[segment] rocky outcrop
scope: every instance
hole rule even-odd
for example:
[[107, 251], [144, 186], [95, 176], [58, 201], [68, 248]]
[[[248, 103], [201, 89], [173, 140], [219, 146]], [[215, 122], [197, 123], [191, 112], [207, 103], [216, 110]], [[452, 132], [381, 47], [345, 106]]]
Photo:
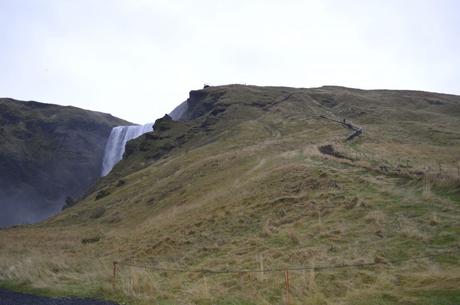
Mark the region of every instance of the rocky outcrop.
[[209, 90], [208, 88], [200, 90], [193, 90], [189, 92], [189, 97], [186, 102], [187, 104], [187, 110], [183, 114], [181, 118], [183, 120], [190, 120], [195, 119], [202, 116], [212, 110], [217, 102], [226, 94], [226, 90]]
[[164, 131], [165, 131], [171, 128], [171, 124], [173, 121], [173, 119], [167, 113], [164, 117], [155, 121], [153, 129], [161, 132]]

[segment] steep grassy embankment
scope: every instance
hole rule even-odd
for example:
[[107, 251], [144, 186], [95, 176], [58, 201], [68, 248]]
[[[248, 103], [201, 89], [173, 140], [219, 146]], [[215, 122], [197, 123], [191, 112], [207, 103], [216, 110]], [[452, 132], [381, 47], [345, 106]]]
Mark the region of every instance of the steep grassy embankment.
[[[367, 91], [337, 87], [303, 89], [230, 85], [192, 91], [188, 101], [189, 109], [183, 121], [175, 122], [164, 119], [157, 122], [157, 130], [129, 143], [126, 157], [111, 174], [98, 182], [92, 194], [75, 206], [43, 224], [0, 232], [0, 278], [5, 283], [61, 294], [98, 295], [135, 304], [278, 304], [283, 302], [284, 272], [218, 274], [159, 272], [127, 265], [146, 265], [176, 269], [264, 269], [297, 266], [317, 267], [349, 264], [378, 263], [367, 267], [290, 271], [290, 304], [458, 304], [460, 297], [460, 178], [458, 170], [460, 145], [460, 96], [410, 91]], [[350, 143], [343, 142], [351, 131], [319, 116], [340, 119], [346, 118], [364, 129], [363, 135]], [[116, 290], [112, 292], [111, 271], [113, 260], [120, 261]], [[446, 252], [454, 253], [433, 257], [424, 256]], [[404, 260], [422, 256], [416, 260]]]
[[127, 124], [127, 122], [109, 115], [75, 108], [35, 102], [26, 102], [9, 99], [0, 99], [0, 227], [38, 221], [60, 210], [68, 196], [78, 199], [99, 177], [104, 146], [112, 127]]

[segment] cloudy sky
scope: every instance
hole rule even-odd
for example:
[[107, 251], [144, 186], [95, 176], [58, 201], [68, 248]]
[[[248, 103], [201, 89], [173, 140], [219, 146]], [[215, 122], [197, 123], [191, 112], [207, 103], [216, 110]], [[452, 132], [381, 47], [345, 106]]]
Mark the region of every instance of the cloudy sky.
[[326, 85], [339, 85], [369, 89], [375, 88], [411, 89], [460, 94], [460, 1], [438, 0], [335, 1], [265, 0], [193, 0], [0, 0], [0, 96], [68, 105], [106, 112], [136, 123], [150, 122], [168, 112], [187, 98], [189, 90], [200, 88], [206, 83], [213, 85], [233, 83], [311, 87]]

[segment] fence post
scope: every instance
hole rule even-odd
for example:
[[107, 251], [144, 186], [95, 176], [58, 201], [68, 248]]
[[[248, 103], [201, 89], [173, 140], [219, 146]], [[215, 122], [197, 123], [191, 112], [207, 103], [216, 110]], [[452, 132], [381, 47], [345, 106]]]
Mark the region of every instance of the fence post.
[[321, 219], [321, 210], [319, 204], [317, 207], [318, 219], [318, 223], [320, 231], [321, 231], [322, 222]]
[[315, 283], [315, 264], [314, 259], [311, 263], [311, 268], [308, 281], [308, 286], [309, 290], [310, 290], [314, 289], [316, 284]]
[[117, 267], [118, 263], [117, 261], [113, 261], [113, 270], [112, 287], [114, 291], [116, 287], [117, 273]]
[[207, 279], [206, 274], [204, 274], [203, 277], [204, 281], [205, 297], [208, 298], [209, 298], [209, 293]]
[[304, 283], [304, 290], [308, 288], [307, 284], [306, 271], [304, 268], [302, 271], [303, 285]]
[[260, 271], [260, 275], [259, 279], [262, 281], [264, 281], [265, 278], [264, 269], [263, 256], [259, 254], [257, 257], [257, 258], [259, 262]]
[[286, 268], [285, 273], [285, 297], [286, 305], [288, 305], [290, 304], [289, 287], [289, 272]]

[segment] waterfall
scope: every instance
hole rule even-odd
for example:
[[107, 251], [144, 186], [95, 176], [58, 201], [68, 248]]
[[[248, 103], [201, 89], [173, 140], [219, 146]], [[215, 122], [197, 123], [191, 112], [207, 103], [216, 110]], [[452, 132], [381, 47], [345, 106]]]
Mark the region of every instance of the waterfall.
[[[130, 140], [138, 137], [145, 133], [153, 130], [153, 123], [149, 123], [144, 125], [126, 126], [118, 126], [113, 128], [108, 139], [105, 149], [102, 166], [101, 176], [106, 176], [112, 169], [122, 158], [125, 151], [125, 145]], [[187, 100], [179, 105], [169, 114], [174, 121], [183, 120], [188, 109]]]
[[125, 150], [125, 146], [128, 141], [136, 138], [147, 132], [153, 131], [153, 123], [149, 123], [144, 125], [126, 126], [118, 126], [113, 128], [111, 132], [106, 145], [105, 150], [102, 166], [101, 176], [106, 176], [112, 169], [122, 158]]

